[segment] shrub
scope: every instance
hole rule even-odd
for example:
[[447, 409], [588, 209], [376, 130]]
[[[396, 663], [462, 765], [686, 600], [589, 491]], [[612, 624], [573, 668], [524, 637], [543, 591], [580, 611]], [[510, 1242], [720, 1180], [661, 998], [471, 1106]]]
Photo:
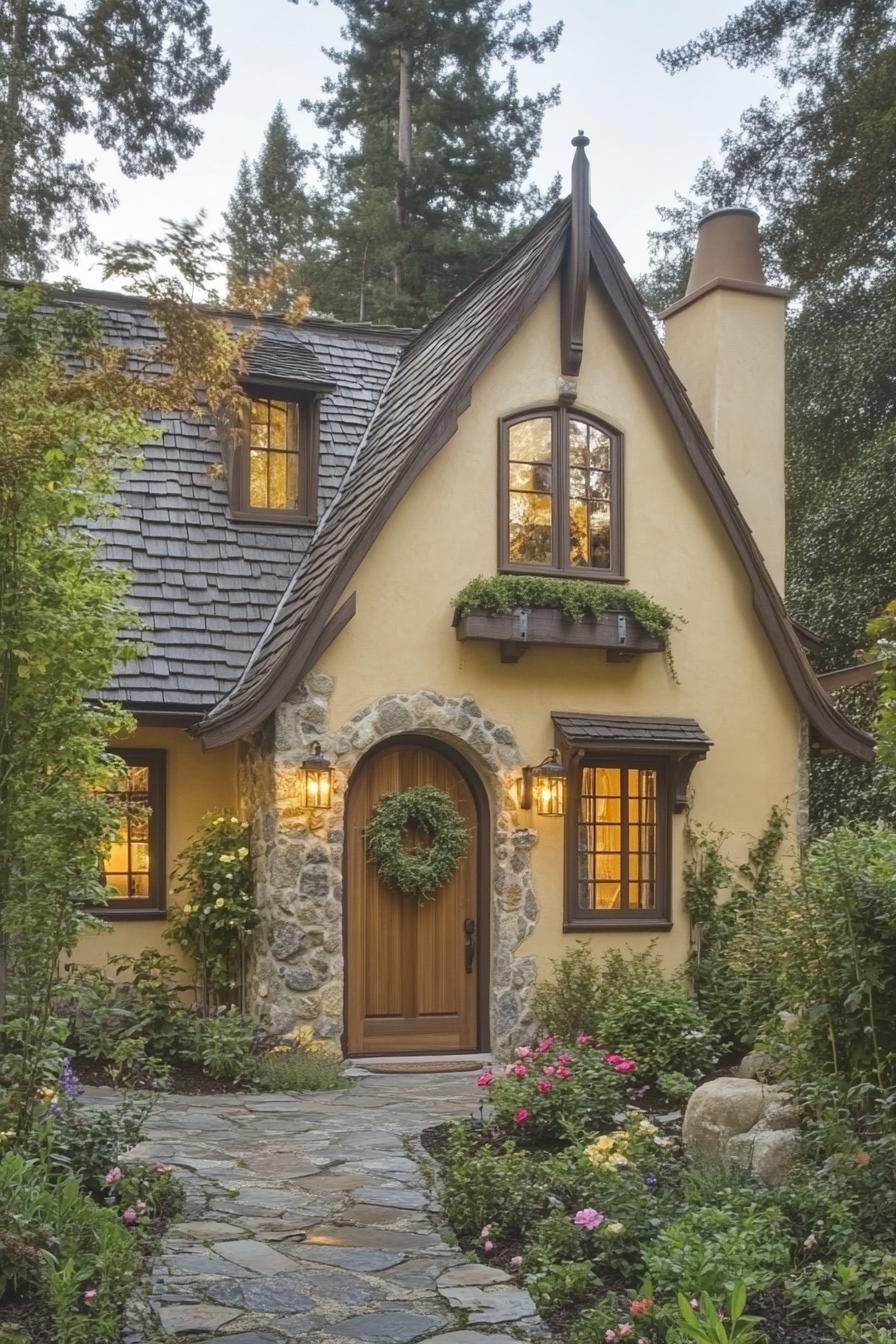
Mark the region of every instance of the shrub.
[[251, 1084], [257, 1079], [258, 1063], [256, 1048], [259, 1032], [259, 1025], [254, 1019], [243, 1017], [236, 1008], [220, 1008], [209, 1017], [193, 1017], [189, 1045], [190, 1056], [198, 1062], [211, 1077], [236, 1084], [240, 1083]]
[[109, 958], [106, 970], [90, 967], [73, 967], [57, 993], [57, 1008], [68, 1019], [73, 1049], [79, 1056], [96, 1060], [111, 1060], [120, 1041], [141, 1038], [153, 1056], [172, 1062], [182, 1059], [187, 1016], [180, 997], [189, 986], [178, 984], [182, 977], [181, 969], [172, 958], [148, 948], [136, 957], [122, 955]]
[[804, 1266], [787, 1282], [787, 1299], [795, 1307], [816, 1312], [835, 1330], [839, 1338], [857, 1343], [876, 1337], [869, 1334], [869, 1329], [896, 1327], [896, 1253], [855, 1244], [841, 1257], [834, 1260], [820, 1260]]
[[583, 1036], [575, 1043], [564, 1047], [555, 1037], [546, 1037], [533, 1046], [518, 1047], [515, 1062], [507, 1065], [505, 1074], [496, 1076], [489, 1069], [479, 1075], [479, 1084], [488, 1088], [488, 1099], [494, 1109], [495, 1122], [502, 1131], [550, 1140], [568, 1138], [575, 1133], [588, 1133], [605, 1126], [624, 1105], [625, 1079], [631, 1076], [636, 1066], [635, 1061], [607, 1052], [589, 1037]]
[[482, 1145], [467, 1123], [457, 1122], [451, 1126], [442, 1172], [441, 1193], [447, 1217], [457, 1235], [463, 1238], [479, 1237], [483, 1227], [490, 1225], [496, 1229], [496, 1236], [514, 1237], [546, 1214], [552, 1202], [540, 1180], [540, 1163], [510, 1140], [498, 1150]]
[[539, 1308], [556, 1307], [585, 1297], [594, 1284], [595, 1276], [588, 1252], [589, 1231], [580, 1221], [579, 1225], [565, 1212], [555, 1211], [534, 1226], [527, 1239], [523, 1259], [523, 1268], [526, 1284]]
[[657, 1300], [675, 1301], [680, 1290], [689, 1298], [705, 1293], [719, 1303], [733, 1292], [738, 1280], [743, 1280], [749, 1296], [762, 1291], [783, 1279], [790, 1265], [791, 1237], [783, 1214], [765, 1192], [733, 1189], [717, 1192], [717, 1204], [693, 1207], [681, 1217], [665, 1225], [644, 1257], [645, 1268]]
[[587, 1033], [604, 1042], [610, 1050], [634, 1057], [638, 1062], [638, 1082], [658, 1083], [660, 1074], [677, 1073], [697, 1082], [718, 1057], [718, 1040], [696, 1001], [680, 978], [668, 978], [652, 949], [626, 958], [620, 951], [609, 951], [599, 966], [593, 961], [587, 944], [580, 943], [554, 965], [552, 978], [538, 986], [535, 997], [536, 1012], [544, 1027], [569, 1039]]
[[296, 1049], [288, 1049], [285, 1053], [268, 1052], [259, 1059], [256, 1081], [259, 1090], [267, 1092], [309, 1091], [334, 1090], [348, 1086], [349, 1081], [344, 1075], [341, 1060], [326, 1055], [312, 1054]]
[[142, 1140], [144, 1124], [149, 1112], [148, 1104], [130, 1099], [115, 1108], [81, 1107], [74, 1098], [61, 1095], [28, 1137], [24, 1151], [38, 1159], [51, 1180], [73, 1176], [86, 1193], [98, 1198], [104, 1193], [106, 1173], [117, 1163], [124, 1152]]

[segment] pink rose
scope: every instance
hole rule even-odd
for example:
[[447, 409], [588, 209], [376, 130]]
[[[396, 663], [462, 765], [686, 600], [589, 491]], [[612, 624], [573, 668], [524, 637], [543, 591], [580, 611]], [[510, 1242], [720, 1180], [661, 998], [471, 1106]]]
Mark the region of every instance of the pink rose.
[[572, 1071], [565, 1066], [561, 1066], [556, 1069], [555, 1076], [561, 1080], [568, 1080], [572, 1075]]
[[618, 1331], [619, 1337], [624, 1337], [630, 1335], [632, 1332], [633, 1327], [629, 1323], [619, 1324]]
[[529, 1113], [527, 1109], [523, 1107], [521, 1107], [516, 1110], [514, 1118], [518, 1124], [523, 1124], [529, 1119]]
[[552, 1047], [558, 1038], [554, 1035], [545, 1037], [537, 1044], [536, 1049], [537, 1053], [543, 1053]]
[[107, 1171], [104, 1181], [105, 1185], [111, 1185], [121, 1180], [123, 1176], [123, 1173], [120, 1167], [116, 1166]]
[[89, 1304], [96, 1300], [97, 1296], [97, 1290], [93, 1289], [89, 1289], [83, 1292], [83, 1301]]
[[616, 1332], [612, 1329], [608, 1329], [605, 1334], [605, 1339], [608, 1344], [616, 1344], [617, 1336]]
[[556, 1067], [553, 1065], [544, 1065], [542, 1070], [545, 1075], [550, 1076], [554, 1075], [556, 1072]]
[[495, 1074], [489, 1069], [485, 1069], [476, 1077], [476, 1082], [479, 1087], [489, 1087], [494, 1080]]
[[614, 1066], [616, 1071], [620, 1073], [628, 1073], [637, 1068], [637, 1064], [634, 1060], [624, 1059], [621, 1062]]
[[607, 1053], [604, 1057], [607, 1063], [614, 1066], [622, 1061], [624, 1057], [618, 1054], [611, 1053]]
[[547, 1079], [542, 1079], [537, 1084], [537, 1090], [544, 1095], [548, 1094], [553, 1090], [553, 1085], [551, 1081]]
[[581, 1034], [576, 1037], [576, 1043], [582, 1045], [588, 1044], [592, 1042], [593, 1038], [591, 1035], [585, 1034]]
[[138, 1222], [138, 1213], [132, 1206], [122, 1212], [122, 1220], [126, 1226], [132, 1226]]
[[510, 1265], [515, 1268], [519, 1268], [523, 1263], [523, 1257], [520, 1255], [516, 1255], [510, 1258]]
[[483, 1244], [483, 1251], [486, 1253], [491, 1253], [494, 1249], [494, 1243], [490, 1240], [486, 1240]]
[[575, 1225], [583, 1228], [588, 1231], [594, 1231], [604, 1222], [604, 1215], [593, 1208], [588, 1207], [580, 1210], [576, 1213], [573, 1220]]
[[516, 1048], [515, 1053], [519, 1059], [524, 1060], [531, 1057], [533, 1053], [531, 1046], [520, 1046]]
[[526, 1066], [521, 1062], [520, 1062], [513, 1066], [511, 1072], [518, 1077], [525, 1077], [528, 1073]]
[[558, 1056], [558, 1063], [564, 1065], [569, 1065], [572, 1061], [572, 1056], [567, 1053], [563, 1053]]

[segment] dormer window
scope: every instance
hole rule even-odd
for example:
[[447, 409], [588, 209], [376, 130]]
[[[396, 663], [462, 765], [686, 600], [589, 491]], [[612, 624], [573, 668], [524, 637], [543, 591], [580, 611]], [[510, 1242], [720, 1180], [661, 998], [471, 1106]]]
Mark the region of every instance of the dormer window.
[[248, 387], [231, 466], [231, 514], [236, 520], [270, 522], [315, 522], [317, 509], [318, 397], [312, 394], [287, 398], [281, 390]]
[[605, 580], [623, 578], [622, 531], [622, 436], [617, 430], [574, 408], [558, 407], [519, 414], [500, 421], [500, 519], [499, 568], [506, 572], [557, 575]]

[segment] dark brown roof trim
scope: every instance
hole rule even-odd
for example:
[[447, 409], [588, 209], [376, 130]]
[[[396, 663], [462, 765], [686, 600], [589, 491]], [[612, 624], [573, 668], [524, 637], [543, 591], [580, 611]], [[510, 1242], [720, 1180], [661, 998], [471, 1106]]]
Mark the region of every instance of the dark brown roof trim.
[[826, 640], [818, 635], [796, 619], [791, 617], [791, 624], [796, 633], [803, 648], [808, 652], [821, 653], [826, 649]]
[[862, 684], [873, 682], [883, 668], [883, 660], [877, 659], [825, 673], [819, 674], [819, 679], [825, 691], [829, 693], [836, 690]]
[[590, 247], [590, 204], [589, 165], [585, 150], [590, 140], [580, 132], [572, 141], [576, 149], [572, 170], [571, 223], [561, 276], [561, 372], [564, 377], [575, 377], [579, 375], [584, 349], [584, 326], [590, 271], [589, 253]]
[[778, 298], [787, 299], [791, 296], [788, 290], [758, 282], [719, 277], [708, 282], [676, 301], [659, 314], [660, 319], [664, 320], [716, 289], [724, 289]]
[[769, 639], [793, 695], [807, 717], [815, 734], [823, 744], [862, 760], [871, 760], [874, 749], [872, 737], [849, 721], [829, 700], [807, 659], [781, 599], [717, 459], [712, 446], [656, 334], [620, 256], [596, 216], [592, 213], [592, 258], [597, 277], [640, 356], [657, 393], [750, 581], [754, 609]]
[[[414, 481], [456, 431], [458, 420], [470, 403], [476, 380], [533, 310], [561, 266], [566, 231], [562, 231], [533, 274], [523, 303], [518, 304], [502, 323], [491, 331], [489, 340], [478, 350], [473, 350], [461, 377], [446, 389], [444, 400], [420, 430], [409, 454], [366, 526], [353, 538], [321, 590], [309, 616], [290, 645], [280, 655], [275, 671], [265, 682], [260, 693], [245, 704], [236, 699], [232, 708], [222, 701], [222, 708], [205, 719], [198, 729], [208, 747], [226, 742], [253, 730], [274, 711], [318, 655], [318, 644], [327, 626], [327, 618], [337, 600], [401, 499]], [[530, 242], [531, 231], [476, 283], [455, 298], [422, 335], [439, 331], [446, 317], [470, 290], [482, 283]], [[545, 228], [570, 207], [568, 199], [558, 203], [539, 224]]]

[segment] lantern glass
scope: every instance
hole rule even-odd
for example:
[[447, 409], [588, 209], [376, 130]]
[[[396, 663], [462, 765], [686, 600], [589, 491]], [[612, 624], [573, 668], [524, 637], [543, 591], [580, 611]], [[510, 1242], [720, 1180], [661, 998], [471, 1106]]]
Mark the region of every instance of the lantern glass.
[[327, 809], [331, 806], [333, 773], [330, 761], [322, 755], [319, 742], [313, 742], [312, 747], [312, 755], [302, 763], [303, 790], [303, 805], [310, 809]]
[[538, 768], [533, 779], [533, 793], [537, 814], [548, 816], [561, 816], [565, 815], [566, 795], [566, 776], [554, 770], [549, 771]]

